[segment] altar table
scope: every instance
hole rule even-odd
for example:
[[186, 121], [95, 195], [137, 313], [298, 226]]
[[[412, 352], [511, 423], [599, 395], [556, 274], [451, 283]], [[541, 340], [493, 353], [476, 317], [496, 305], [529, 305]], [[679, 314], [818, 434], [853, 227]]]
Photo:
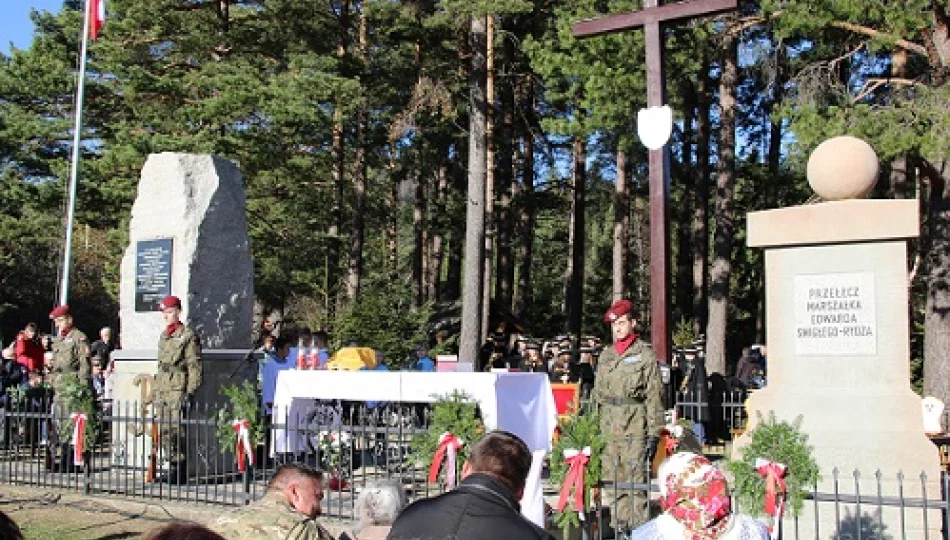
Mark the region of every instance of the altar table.
[[[520, 437], [533, 450], [551, 450], [551, 436], [557, 424], [557, 414], [549, 380], [543, 373], [462, 373], [375, 371], [331, 371], [287, 370], [279, 373], [275, 391], [273, 420], [276, 425], [284, 424], [286, 419], [303, 418], [314, 399], [359, 401], [427, 403], [437, 401], [439, 397], [457, 391], [470, 395], [478, 404], [486, 430], [499, 429], [509, 431]], [[292, 434], [286, 434], [281, 430], [275, 430], [274, 451], [281, 452], [299, 450]]]
[[[532, 463], [521, 502], [522, 514], [540, 526], [544, 527], [544, 505], [542, 495], [541, 470], [546, 453], [552, 449], [552, 437], [557, 424], [557, 413], [550, 383], [546, 375], [541, 373], [448, 373], [442, 372], [328, 371], [286, 370], [278, 374], [272, 419], [276, 425], [285, 424], [285, 420], [303, 417], [313, 400], [334, 400], [421, 403], [435, 402], [442, 396], [457, 391], [470, 395], [478, 404], [486, 430], [499, 429], [509, 431], [522, 439], [532, 452]], [[295, 451], [298, 441], [282, 430], [274, 430], [273, 452]]]

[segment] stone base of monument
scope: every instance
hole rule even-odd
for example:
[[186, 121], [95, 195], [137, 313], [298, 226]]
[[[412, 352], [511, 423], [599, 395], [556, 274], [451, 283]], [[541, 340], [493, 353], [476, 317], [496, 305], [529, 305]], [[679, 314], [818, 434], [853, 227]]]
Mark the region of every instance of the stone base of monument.
[[[773, 411], [780, 420], [793, 421], [800, 416], [822, 476], [819, 493], [839, 496], [840, 502], [805, 503], [807, 513], [799, 521], [799, 538], [885, 538], [877, 534], [843, 534], [864, 524], [877, 530], [883, 522], [888, 536], [896, 538], [939, 538], [941, 523], [939, 512], [899, 507], [900, 499], [920, 501], [924, 494], [933, 502], [942, 500], [938, 449], [924, 434], [920, 397], [911, 391], [909, 379], [909, 341], [906, 239], [918, 235], [917, 200], [845, 200], [753, 213], [748, 216], [750, 247], [765, 247], [768, 386], [754, 393], [748, 400], [749, 430], [754, 429], [758, 417]], [[741, 452], [749, 443], [748, 432], [737, 440], [733, 452]], [[879, 510], [876, 504], [880, 497], [895, 505]], [[903, 473], [903, 484], [896, 479]]]
[[[254, 381], [257, 376], [257, 358], [249, 356], [246, 350], [203, 350], [202, 355], [202, 383], [195, 397], [196, 407], [189, 416], [184, 430], [186, 434], [186, 463], [188, 476], [205, 478], [235, 472], [236, 464], [232, 448], [221, 448], [216, 437], [214, 423], [216, 413], [227, 405], [227, 398], [220, 392], [223, 387], [240, 384], [244, 381]], [[113, 415], [121, 419], [112, 430], [112, 467], [147, 471], [152, 457], [152, 407], [142, 403], [150, 401], [153, 379], [157, 369], [156, 350], [120, 350], [114, 352], [112, 357], [115, 361]], [[168, 461], [163, 459], [157, 464], [158, 473], [168, 469]]]

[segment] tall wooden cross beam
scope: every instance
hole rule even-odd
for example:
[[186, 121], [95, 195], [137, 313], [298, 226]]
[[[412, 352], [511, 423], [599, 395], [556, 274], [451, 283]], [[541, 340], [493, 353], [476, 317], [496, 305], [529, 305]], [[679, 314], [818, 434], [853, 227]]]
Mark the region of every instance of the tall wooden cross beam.
[[[691, 18], [736, 9], [738, 0], [696, 0], [659, 6], [657, 0], [644, 0], [644, 9], [637, 11], [629, 12], [578, 22], [571, 27], [574, 37], [587, 37], [619, 32], [642, 26], [645, 32], [647, 77], [647, 107], [661, 107], [665, 100], [665, 81], [663, 69], [663, 39], [661, 25], [667, 21]], [[671, 350], [669, 278], [670, 274], [668, 218], [666, 209], [669, 195], [669, 150], [665, 144], [661, 149], [649, 151], [649, 173], [651, 250], [651, 337], [653, 346], [661, 362], [669, 362]]]

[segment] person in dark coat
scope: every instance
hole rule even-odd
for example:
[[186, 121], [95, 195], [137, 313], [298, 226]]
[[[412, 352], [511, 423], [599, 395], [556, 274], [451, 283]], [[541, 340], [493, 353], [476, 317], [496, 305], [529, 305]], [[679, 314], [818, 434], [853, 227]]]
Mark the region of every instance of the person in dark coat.
[[481, 438], [472, 449], [469, 472], [456, 489], [435, 497], [418, 501], [407, 507], [394, 523], [388, 536], [388, 540], [481, 540], [534, 539], [553, 540], [553, 536], [521, 515], [519, 501], [523, 493], [531, 462], [531, 454], [526, 444], [515, 435], [502, 431], [493, 431]]
[[686, 347], [683, 351], [685, 360], [683, 367], [684, 371], [680, 389], [689, 405], [683, 408], [682, 417], [692, 420], [694, 425], [693, 430], [702, 445], [705, 441], [706, 432], [705, 425], [710, 420], [708, 379], [705, 364], [705, 357], [700, 355], [696, 347]]
[[549, 371], [549, 378], [552, 383], [576, 383], [579, 379], [579, 375], [577, 365], [573, 360], [573, 352], [569, 349], [560, 349], [559, 354], [555, 362], [551, 367]]
[[580, 397], [583, 401], [588, 399], [593, 389], [595, 381], [595, 373], [596, 365], [594, 357], [596, 350], [594, 347], [580, 347], [580, 359], [577, 365], [577, 372], [580, 385]]
[[547, 362], [541, 357], [540, 350], [540, 345], [534, 342], [528, 342], [526, 346], [525, 356], [522, 360], [520, 367], [521, 371], [525, 372], [548, 373], [548, 369]]

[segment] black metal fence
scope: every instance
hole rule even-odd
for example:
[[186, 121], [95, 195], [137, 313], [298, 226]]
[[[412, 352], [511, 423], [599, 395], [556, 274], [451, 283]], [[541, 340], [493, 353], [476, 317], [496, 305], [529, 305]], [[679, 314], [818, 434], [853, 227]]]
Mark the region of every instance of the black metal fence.
[[[388, 403], [373, 407], [362, 404], [318, 404], [309, 413], [265, 426], [252, 464], [239, 472], [234, 447], [221, 444], [219, 432], [229, 430], [233, 414], [222, 406], [200, 405], [184, 410], [167, 410], [131, 403], [114, 403], [95, 418], [88, 418], [81, 464], [77, 463], [73, 414], [64, 409], [42, 405], [6, 408], [0, 416], [0, 483], [39, 486], [123, 496], [230, 505], [242, 505], [261, 496], [276, 468], [285, 463], [300, 463], [327, 471], [328, 493], [324, 500], [324, 513], [341, 518], [352, 518], [354, 498], [366, 484], [382, 478], [398, 478], [405, 484], [411, 499], [427, 497], [442, 489], [440, 485], [428, 483], [422, 466], [409, 456], [412, 437], [427, 427], [428, 407], [421, 405]], [[282, 437], [291, 451], [271, 453], [274, 437]]]
[[[172, 500], [220, 505], [243, 505], [261, 496], [276, 468], [285, 463], [299, 463], [321, 468], [329, 473], [323, 507], [325, 515], [347, 520], [355, 519], [355, 499], [365, 486], [379, 479], [399, 479], [412, 500], [432, 496], [445, 490], [441, 483], [428, 483], [425, 467], [411, 456], [410, 447], [413, 436], [428, 428], [428, 406], [391, 403], [376, 405], [316, 402], [308, 413], [265, 426], [262, 438], [267, 442], [256, 447], [254, 465], [238, 472], [233, 448], [220, 446], [218, 433], [229, 429], [233, 414], [221, 406], [201, 405], [184, 411], [144, 408], [138, 403], [115, 403], [91, 420], [81, 467], [76, 463], [72, 432], [75, 421], [68, 410], [51, 410], [46, 405], [6, 408], [0, 416], [0, 483], [39, 486], [126, 497]], [[809, 496], [801, 518], [785, 520], [784, 538], [831, 538], [835, 540], [873, 540], [918, 538], [947, 538], [950, 527], [947, 499], [950, 482], [945, 474], [939, 480], [899, 475], [891, 478], [879, 473], [870, 478], [833, 472], [833, 490], [820, 493], [816, 487]], [[644, 479], [618, 478], [603, 482], [601, 502], [579, 535], [589, 538], [612, 538], [611, 520], [618, 497], [635, 495], [655, 502], [659, 489]], [[722, 395], [719, 420], [730, 434], [744, 428], [742, 405], [745, 395]], [[702, 405], [685, 394], [677, 405], [681, 417], [689, 418]], [[557, 486], [547, 486], [549, 500], [556, 496]]]

